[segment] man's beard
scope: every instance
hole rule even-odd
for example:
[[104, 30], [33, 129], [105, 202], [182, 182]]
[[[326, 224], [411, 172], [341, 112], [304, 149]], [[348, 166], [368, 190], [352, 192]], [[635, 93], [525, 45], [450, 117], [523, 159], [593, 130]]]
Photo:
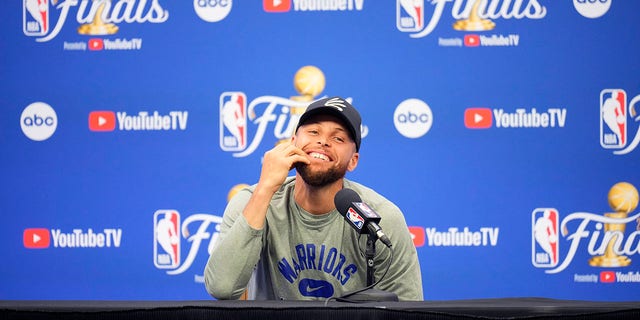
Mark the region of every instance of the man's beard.
[[316, 187], [322, 187], [328, 185], [341, 179], [345, 176], [347, 171], [346, 167], [331, 167], [328, 171], [322, 172], [312, 172], [309, 165], [299, 162], [294, 165], [297, 171], [305, 182], [309, 185]]

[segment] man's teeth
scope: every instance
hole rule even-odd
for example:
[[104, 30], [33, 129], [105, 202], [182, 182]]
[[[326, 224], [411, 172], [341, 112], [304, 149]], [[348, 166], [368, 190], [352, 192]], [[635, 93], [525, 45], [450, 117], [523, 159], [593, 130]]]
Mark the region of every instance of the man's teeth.
[[317, 153], [311, 153], [310, 155], [311, 157], [327, 161], [329, 160], [327, 156], [323, 154]]

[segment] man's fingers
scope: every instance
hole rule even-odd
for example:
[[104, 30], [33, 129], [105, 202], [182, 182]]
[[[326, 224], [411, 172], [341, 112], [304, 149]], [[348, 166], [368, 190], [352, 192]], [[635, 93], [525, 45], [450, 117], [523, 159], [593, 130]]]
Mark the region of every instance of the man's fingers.
[[293, 155], [290, 159], [291, 159], [291, 163], [289, 169], [289, 170], [293, 169], [296, 165], [296, 164], [301, 163], [309, 165], [311, 162], [308, 158], [309, 157], [297, 155]]
[[289, 156], [298, 155], [303, 157], [307, 157], [306, 153], [301, 149], [296, 146], [292, 143], [291, 143], [285, 147], [284, 152], [286, 152], [286, 155]]
[[293, 155], [294, 160], [293, 163], [301, 162], [306, 164], [310, 164], [311, 162], [307, 155], [305, 154], [303, 155]]
[[274, 160], [278, 158], [282, 159], [289, 166], [289, 170], [294, 167], [296, 163], [310, 164], [311, 162], [308, 155], [301, 149], [296, 146], [292, 143], [281, 143], [276, 146], [268, 152], [270, 154], [270, 158]]

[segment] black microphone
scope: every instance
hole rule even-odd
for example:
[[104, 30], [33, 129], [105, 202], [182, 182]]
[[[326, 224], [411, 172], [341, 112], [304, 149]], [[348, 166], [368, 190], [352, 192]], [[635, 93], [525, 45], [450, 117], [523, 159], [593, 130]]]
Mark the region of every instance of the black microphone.
[[335, 195], [334, 202], [337, 209], [347, 222], [352, 227], [360, 234], [367, 232], [374, 235], [384, 243], [387, 247], [391, 248], [392, 245], [389, 239], [384, 233], [378, 224], [381, 219], [380, 215], [362, 201], [359, 195], [354, 190], [350, 189], [344, 188]]

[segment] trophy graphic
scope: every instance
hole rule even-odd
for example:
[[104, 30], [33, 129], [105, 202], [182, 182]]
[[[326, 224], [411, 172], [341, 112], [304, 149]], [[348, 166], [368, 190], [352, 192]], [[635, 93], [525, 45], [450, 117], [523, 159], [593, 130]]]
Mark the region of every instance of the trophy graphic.
[[245, 188], [249, 187], [249, 185], [245, 183], [239, 183], [241, 184], [237, 184], [230, 189], [227, 195], [227, 202], [228, 202], [241, 190]]
[[[315, 96], [319, 95], [324, 90], [325, 84], [325, 77], [322, 71], [318, 68], [314, 66], [309, 65], [301, 68], [294, 74], [294, 89], [301, 95], [297, 96], [291, 96], [290, 99], [294, 101], [303, 102], [312, 102]], [[306, 109], [306, 107], [291, 107], [291, 114], [301, 115]]]
[[[291, 96], [290, 100], [297, 102], [304, 103], [304, 107], [298, 106], [289, 106], [292, 117], [297, 117], [296, 122], [293, 127], [297, 126], [297, 120], [304, 112], [308, 104], [314, 100], [314, 98], [324, 90], [326, 81], [323, 72], [318, 68], [312, 65], [308, 65], [300, 68], [294, 75], [294, 89], [301, 95], [295, 96]], [[288, 141], [290, 139], [282, 139], [277, 142], [279, 144]]]
[[118, 28], [116, 25], [109, 23], [105, 23], [102, 19], [102, 14], [106, 4], [105, 0], [94, 0], [94, 5], [96, 1], [97, 2], [102, 2], [98, 6], [92, 23], [80, 25], [77, 30], [79, 34], [86, 35], [105, 35], [114, 34], [118, 32]]
[[491, 20], [485, 19], [480, 18], [479, 13], [479, 6], [482, 0], [476, 0], [472, 7], [471, 11], [468, 18], [464, 20], [457, 20], [453, 25], [453, 29], [461, 31], [484, 31], [491, 30], [495, 28], [495, 24]]
[[[638, 190], [632, 184], [625, 182], [619, 182], [612, 187], [608, 194], [608, 200], [610, 207], [616, 212], [606, 213], [603, 215], [611, 218], [622, 219], [627, 218], [629, 212], [635, 210], [638, 205], [639, 199]], [[607, 245], [604, 255], [592, 257], [589, 261], [590, 265], [596, 267], [622, 267], [627, 266], [631, 263], [631, 259], [623, 255], [617, 255], [614, 250], [614, 246], [618, 239], [625, 231], [625, 224], [606, 223], [604, 229], [606, 232], [613, 231], [619, 231], [620, 233], [613, 236]]]

